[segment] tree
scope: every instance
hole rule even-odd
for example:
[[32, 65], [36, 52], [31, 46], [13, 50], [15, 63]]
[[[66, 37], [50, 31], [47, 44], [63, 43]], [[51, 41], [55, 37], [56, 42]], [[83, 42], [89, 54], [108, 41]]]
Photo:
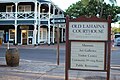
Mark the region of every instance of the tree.
[[[96, 0], [89, 0], [89, 2], [86, 7], [85, 4], [84, 5], [82, 1], [83, 0], [79, 1], [69, 6], [67, 10], [66, 11], [66, 15], [68, 15], [73, 18], [76, 18], [83, 15], [90, 16], [96, 16], [97, 14], [101, 15], [100, 14], [102, 15], [99, 17], [106, 18], [109, 16], [107, 15], [111, 15], [113, 20], [115, 16], [115, 15], [119, 13], [120, 13], [120, 7], [116, 6], [115, 7], [113, 3], [113, 5], [107, 4], [104, 2], [103, 2]], [[102, 6], [102, 10], [101, 8]]]
[[[96, 1], [98, 5], [99, 7], [100, 5], [99, 9], [100, 11], [99, 15], [101, 15], [98, 17], [102, 17], [103, 13], [103, 5], [104, 7], [103, 3], [104, 5], [104, 0], [81, 0], [81, 1], [84, 6], [88, 6], [89, 2], [92, 1]], [[113, 4], [117, 3], [116, 2], [116, 0], [108, 0]]]
[[[81, 0], [82, 4], [84, 4], [86, 7], [88, 5], [90, 0]], [[112, 4], [116, 4], [117, 3], [116, 0], [109, 0]], [[94, 0], [100, 3], [104, 3], [104, 0]]]

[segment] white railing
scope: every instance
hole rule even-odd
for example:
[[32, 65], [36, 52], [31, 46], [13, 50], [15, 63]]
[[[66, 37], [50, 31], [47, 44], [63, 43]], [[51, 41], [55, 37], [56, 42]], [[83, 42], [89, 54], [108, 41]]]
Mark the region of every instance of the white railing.
[[[17, 12], [17, 19], [34, 19], [34, 12]], [[14, 20], [15, 18], [15, 12], [0, 12], [0, 20], [4, 19], [5, 21], [5, 19], [8, 20]]]
[[40, 19], [43, 20], [48, 20], [49, 18], [49, 13], [40, 13]]
[[17, 19], [34, 19], [34, 12], [18, 12], [17, 15]]
[[15, 13], [13, 12], [0, 12], [0, 19], [15, 19]]
[[[30, 19], [34, 20], [35, 18], [35, 13], [33, 12], [17, 12], [17, 20], [21, 20], [19, 19], [23, 20], [22, 19], [26, 20], [30, 20]], [[15, 18], [15, 12], [0, 12], [0, 20], [6, 20], [4, 19], [9, 20], [14, 20]], [[39, 18], [38, 16], [40, 15], [40, 19], [43, 20], [48, 20], [49, 18], [49, 13], [42, 13], [38, 14], [37, 12], [37, 18]], [[64, 18], [64, 15], [63, 14], [57, 15], [50, 14], [50, 18]]]

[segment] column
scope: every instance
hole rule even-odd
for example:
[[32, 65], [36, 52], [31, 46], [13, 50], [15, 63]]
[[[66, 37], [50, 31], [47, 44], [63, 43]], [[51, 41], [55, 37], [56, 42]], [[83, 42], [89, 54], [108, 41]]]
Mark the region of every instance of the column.
[[17, 7], [18, 3], [15, 3], [15, 46], [17, 43]]
[[35, 14], [35, 18], [34, 16], [35, 21], [34, 26], [34, 33], [33, 31], [34, 35], [33, 34], [34, 41], [34, 45], [36, 45], [36, 40], [37, 28], [37, 0], [35, 3], [35, 10], [34, 8], [35, 12], [34, 10]]
[[51, 7], [51, 3], [47, 4], [49, 5], [49, 10], [48, 14], [49, 12], [48, 24], [48, 45], [50, 45], [50, 13]]
[[[54, 18], [53, 21], [53, 36], [52, 41], [54, 45], [55, 39], [54, 40], [55, 36], [55, 34], [54, 36], [55, 32], [55, 27]], [[55, 7], [54, 5], [53, 11], [53, 15], [55, 15]]]
[[38, 25], [34, 24], [34, 29], [33, 34], [33, 38], [34, 42], [33, 40], [34, 45], [36, 45], [36, 40], [37, 28], [36, 30], [37, 26]]
[[66, 41], [66, 26], [64, 29], [64, 41]]
[[38, 13], [39, 14], [38, 17], [39, 21], [38, 19], [39, 23], [38, 28], [38, 46], [40, 43], [40, 34], [41, 36], [40, 31], [40, 20], [41, 22], [40, 17], [40, 8], [41, 4], [39, 2]]
[[61, 34], [61, 42], [63, 42], [63, 28], [60, 29], [62, 29]]
[[60, 13], [60, 10], [58, 9], [57, 15], [61, 14]]

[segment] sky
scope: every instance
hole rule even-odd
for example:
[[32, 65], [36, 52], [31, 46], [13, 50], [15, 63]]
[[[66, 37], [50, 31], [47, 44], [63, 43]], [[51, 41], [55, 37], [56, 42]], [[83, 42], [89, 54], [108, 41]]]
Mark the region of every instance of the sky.
[[[56, 4], [54, 5], [56, 5], [63, 10], [67, 9], [70, 5], [77, 2], [78, 1], [80, 0], [50, 0]], [[117, 5], [120, 6], [120, 0], [117, 0]], [[103, 0], [106, 1], [108, 4], [108, 0]], [[118, 5], [118, 3], [119, 3], [119, 4]]]

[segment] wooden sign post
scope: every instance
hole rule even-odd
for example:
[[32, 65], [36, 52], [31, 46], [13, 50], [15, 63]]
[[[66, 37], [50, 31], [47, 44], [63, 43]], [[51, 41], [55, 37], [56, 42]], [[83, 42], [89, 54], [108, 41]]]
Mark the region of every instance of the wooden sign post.
[[111, 20], [109, 16], [108, 20], [103, 19], [95, 17], [87, 18], [83, 16], [76, 19], [69, 20], [68, 16], [66, 19], [66, 57], [65, 80], [69, 80], [68, 77], [68, 70], [76, 70], [93, 71], [102, 71], [107, 72], [107, 80], [110, 80], [110, 63], [111, 45]]

